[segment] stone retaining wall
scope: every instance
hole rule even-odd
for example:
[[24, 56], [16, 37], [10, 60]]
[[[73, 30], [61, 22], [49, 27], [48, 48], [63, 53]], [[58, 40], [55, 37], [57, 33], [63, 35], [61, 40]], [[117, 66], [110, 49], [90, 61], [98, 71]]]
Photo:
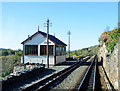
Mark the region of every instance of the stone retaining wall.
[[104, 42], [103, 45], [100, 47], [98, 55], [100, 61], [102, 56], [103, 58], [103, 66], [111, 83], [113, 85], [114, 89], [118, 89], [118, 77], [119, 79], [118, 74], [118, 68], [119, 70], [118, 65], [118, 44], [114, 47], [114, 51], [112, 53], [108, 53], [107, 49], [106, 51], [106, 46]]
[[120, 89], [120, 39], [119, 37], [118, 46], [118, 86], [119, 84], [118, 89], [119, 91]]

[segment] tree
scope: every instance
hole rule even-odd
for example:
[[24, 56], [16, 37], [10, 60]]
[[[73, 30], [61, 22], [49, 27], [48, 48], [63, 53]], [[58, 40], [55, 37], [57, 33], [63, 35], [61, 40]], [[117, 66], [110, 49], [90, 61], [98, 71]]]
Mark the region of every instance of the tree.
[[2, 56], [7, 56], [8, 54], [9, 53], [5, 50], [6, 51], [2, 51]]
[[20, 56], [21, 57], [23, 53], [21, 52], [23, 51], [18, 51], [20, 52], [15, 52], [15, 56]]

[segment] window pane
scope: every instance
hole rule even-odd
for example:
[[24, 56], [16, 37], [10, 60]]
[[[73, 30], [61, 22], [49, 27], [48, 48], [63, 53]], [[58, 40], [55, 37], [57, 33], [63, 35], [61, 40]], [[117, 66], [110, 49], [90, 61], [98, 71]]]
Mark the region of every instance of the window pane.
[[49, 55], [53, 55], [53, 45], [49, 45]]
[[66, 47], [64, 47], [64, 55], [66, 55]]
[[40, 55], [46, 55], [46, 45], [40, 45]]
[[56, 55], [59, 56], [59, 47], [56, 47]]
[[25, 55], [38, 55], [38, 46], [36, 45], [25, 45]]
[[[40, 55], [47, 55], [47, 45], [40, 45]], [[49, 50], [49, 55], [53, 55], [53, 45], [49, 45], [48, 50], [49, 48], [48, 52]]]

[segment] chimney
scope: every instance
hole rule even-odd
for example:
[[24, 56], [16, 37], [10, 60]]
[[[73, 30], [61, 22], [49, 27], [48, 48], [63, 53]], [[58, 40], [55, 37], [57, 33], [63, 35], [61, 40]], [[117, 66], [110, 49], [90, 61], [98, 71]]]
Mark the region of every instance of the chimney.
[[29, 37], [31, 41], [32, 38], [29, 36], [31, 35], [28, 35], [28, 39]]

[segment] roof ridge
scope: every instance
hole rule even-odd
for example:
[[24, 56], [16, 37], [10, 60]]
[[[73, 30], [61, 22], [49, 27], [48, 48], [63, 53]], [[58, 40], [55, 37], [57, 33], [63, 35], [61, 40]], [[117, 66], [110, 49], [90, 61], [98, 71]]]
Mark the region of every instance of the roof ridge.
[[[66, 44], [54, 36], [50, 34], [48, 36], [49, 36], [49, 40], [53, 41], [54, 43], [59, 45], [63, 45], [68, 46]], [[23, 44], [28, 40], [33, 37], [38, 33], [42, 34], [45, 38], [46, 36], [47, 38], [47, 33], [44, 32], [39, 30], [40, 31], [38, 31], [31, 36], [21, 43], [22, 44]]]

